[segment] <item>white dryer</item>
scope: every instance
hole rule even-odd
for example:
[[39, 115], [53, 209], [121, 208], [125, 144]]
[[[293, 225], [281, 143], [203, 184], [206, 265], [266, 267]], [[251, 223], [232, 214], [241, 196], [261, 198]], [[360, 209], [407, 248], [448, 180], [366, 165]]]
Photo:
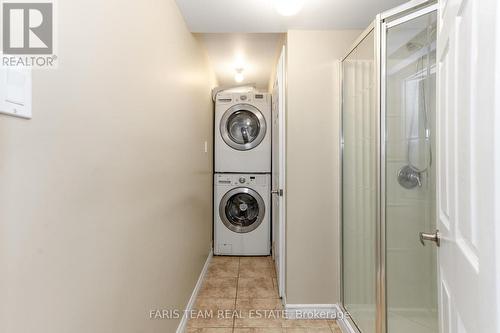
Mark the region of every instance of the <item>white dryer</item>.
[[270, 254], [270, 188], [271, 182], [269, 174], [215, 174], [214, 185], [214, 254], [219, 255], [254, 256]]
[[266, 93], [251, 92], [245, 93], [222, 92], [217, 95], [215, 109], [215, 127], [214, 131], [215, 141], [215, 172], [267, 173], [271, 171], [271, 95]]

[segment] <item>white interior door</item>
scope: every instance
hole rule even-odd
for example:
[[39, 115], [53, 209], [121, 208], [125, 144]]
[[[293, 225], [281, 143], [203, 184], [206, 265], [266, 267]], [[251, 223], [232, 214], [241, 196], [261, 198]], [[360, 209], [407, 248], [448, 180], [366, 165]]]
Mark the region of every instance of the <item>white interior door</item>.
[[284, 203], [285, 171], [284, 159], [285, 149], [285, 47], [283, 47], [278, 63], [276, 71], [276, 77], [273, 89], [272, 116], [272, 131], [272, 208], [273, 214], [272, 218], [273, 224], [273, 255], [275, 260], [279, 293], [282, 298], [285, 293], [284, 288], [285, 284], [284, 271], [284, 257], [285, 229], [284, 225], [285, 217]]
[[438, 49], [438, 155], [438, 228], [441, 234], [441, 245], [438, 252], [439, 260], [438, 288], [440, 320], [440, 332], [445, 333], [466, 333], [499, 332], [500, 268], [500, 221], [499, 217], [500, 203], [500, 149], [499, 70], [499, 10], [497, 0], [441, 0], [439, 6]]

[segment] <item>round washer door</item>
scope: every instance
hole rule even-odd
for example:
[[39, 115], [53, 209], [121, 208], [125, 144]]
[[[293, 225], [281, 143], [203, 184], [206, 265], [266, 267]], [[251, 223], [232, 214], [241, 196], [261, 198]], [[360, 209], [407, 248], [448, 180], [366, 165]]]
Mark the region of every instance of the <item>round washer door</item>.
[[235, 188], [227, 192], [223, 197], [219, 205], [219, 214], [222, 221], [227, 228], [236, 233], [247, 233], [253, 231], [262, 223], [265, 213], [265, 206], [262, 197], [255, 191], [249, 188]]
[[252, 149], [259, 145], [265, 137], [266, 131], [266, 122], [264, 117], [260, 111], [254, 106], [247, 104], [238, 104], [228, 109], [223, 116], [220, 123], [220, 129], [221, 135], [226, 144], [235, 149], [243, 151]]

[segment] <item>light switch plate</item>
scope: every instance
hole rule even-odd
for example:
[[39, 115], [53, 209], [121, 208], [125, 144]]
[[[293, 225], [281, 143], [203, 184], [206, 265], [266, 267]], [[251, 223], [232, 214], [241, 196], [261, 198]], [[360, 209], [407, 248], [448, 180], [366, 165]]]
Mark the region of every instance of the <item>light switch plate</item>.
[[20, 67], [8, 67], [4, 66], [0, 68], [0, 113], [7, 115], [29, 119], [32, 119], [32, 73], [30, 68]]

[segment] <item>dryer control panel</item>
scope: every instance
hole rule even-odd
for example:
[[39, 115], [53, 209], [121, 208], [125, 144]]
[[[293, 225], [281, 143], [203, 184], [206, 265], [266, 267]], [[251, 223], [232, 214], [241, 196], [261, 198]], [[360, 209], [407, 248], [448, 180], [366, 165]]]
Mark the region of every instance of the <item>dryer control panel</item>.
[[249, 93], [219, 93], [216, 100], [217, 104], [242, 103], [261, 102], [268, 102], [270, 98], [270, 94], [266, 93], [253, 92]]

